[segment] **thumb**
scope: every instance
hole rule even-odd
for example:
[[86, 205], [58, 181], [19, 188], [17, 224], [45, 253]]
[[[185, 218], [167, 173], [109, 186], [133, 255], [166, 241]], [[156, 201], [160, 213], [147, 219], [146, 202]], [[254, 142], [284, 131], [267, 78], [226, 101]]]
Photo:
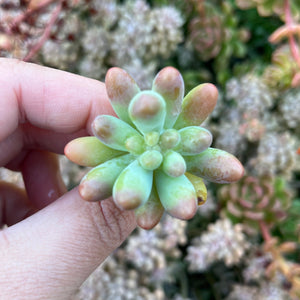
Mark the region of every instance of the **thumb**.
[[120, 211], [111, 199], [95, 203], [89, 203], [81, 200], [77, 187], [42, 210], [28, 218], [0, 232], [0, 264], [2, 269], [0, 273], [0, 299], [69, 299], [76, 290], [95, 268], [116, 248], [120, 245], [136, 226], [133, 211]]

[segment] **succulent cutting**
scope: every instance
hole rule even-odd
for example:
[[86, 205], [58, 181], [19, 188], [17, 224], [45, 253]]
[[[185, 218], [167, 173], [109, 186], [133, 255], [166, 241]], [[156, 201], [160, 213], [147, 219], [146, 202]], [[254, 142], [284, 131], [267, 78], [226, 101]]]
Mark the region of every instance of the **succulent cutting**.
[[119, 118], [109, 115], [98, 115], [92, 123], [93, 137], [84, 137], [73, 140], [65, 148], [65, 154], [72, 161], [80, 165], [93, 167], [83, 178], [79, 186], [79, 191], [82, 198], [88, 201], [97, 201], [106, 199], [111, 196], [118, 207], [125, 210], [135, 210], [137, 224], [144, 229], [151, 229], [158, 223], [165, 210], [174, 217], [185, 220], [192, 218], [196, 213], [198, 204], [204, 204], [207, 192], [202, 178], [217, 183], [228, 183], [237, 181], [243, 176], [244, 170], [237, 158], [227, 152], [210, 147], [212, 142], [212, 134], [200, 125], [214, 109], [218, 96], [218, 91], [214, 85], [207, 83], [199, 85], [193, 89], [184, 97], [184, 83], [181, 75], [178, 70], [172, 67], [167, 67], [161, 70], [155, 77], [151, 90], [141, 90], [131, 76], [125, 70], [115, 67], [108, 71], [105, 80], [107, 92], [111, 104]]

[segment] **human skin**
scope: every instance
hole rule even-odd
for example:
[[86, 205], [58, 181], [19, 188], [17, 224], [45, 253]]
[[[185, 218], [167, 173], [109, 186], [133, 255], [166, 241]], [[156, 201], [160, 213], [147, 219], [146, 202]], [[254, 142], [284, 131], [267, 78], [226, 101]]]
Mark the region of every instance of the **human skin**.
[[0, 181], [0, 227], [5, 223], [10, 226], [0, 231], [0, 299], [70, 299], [82, 283], [105, 258], [124, 241], [136, 226], [133, 211], [120, 211], [111, 199], [95, 203], [88, 203], [81, 199], [77, 188], [67, 192], [60, 175], [56, 153], [63, 154], [64, 146], [74, 138], [91, 134], [91, 123], [98, 114], [114, 114], [107, 96], [104, 83], [65, 72], [11, 59], [0, 58], [0, 166], [22, 172], [26, 188], [26, 193], [9, 183]]

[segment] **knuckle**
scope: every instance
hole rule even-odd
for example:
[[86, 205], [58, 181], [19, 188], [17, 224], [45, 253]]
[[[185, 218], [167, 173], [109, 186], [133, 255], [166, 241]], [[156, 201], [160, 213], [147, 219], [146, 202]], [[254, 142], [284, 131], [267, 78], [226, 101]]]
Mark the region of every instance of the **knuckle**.
[[126, 238], [136, 226], [135, 217], [133, 211], [122, 211], [116, 206], [111, 197], [109, 199], [95, 203], [94, 204], [90, 211], [91, 216], [91, 220], [96, 231], [102, 243], [106, 244], [107, 248], [115, 248], [119, 246]]

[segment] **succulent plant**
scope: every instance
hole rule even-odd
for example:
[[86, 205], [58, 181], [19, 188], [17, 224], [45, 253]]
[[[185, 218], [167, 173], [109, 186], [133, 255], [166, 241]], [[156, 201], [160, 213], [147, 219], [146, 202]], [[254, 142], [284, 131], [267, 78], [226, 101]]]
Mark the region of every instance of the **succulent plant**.
[[291, 194], [287, 188], [284, 179], [278, 177], [274, 178], [267, 176], [261, 178], [249, 176], [245, 176], [240, 182], [227, 186], [222, 187], [219, 191], [218, 198], [224, 203], [227, 216], [236, 222], [245, 224], [245, 227], [249, 233], [254, 232], [258, 227], [261, 220], [270, 226], [275, 224], [286, 217], [288, 209], [291, 203]]
[[199, 126], [206, 118], [213, 109], [217, 101], [218, 91], [214, 85], [207, 83], [197, 86], [184, 97], [184, 83], [180, 72], [172, 67], [167, 67], [161, 70], [154, 79], [152, 90], [141, 91], [132, 77], [122, 69], [114, 67], [108, 71], [105, 81], [108, 96], [115, 111], [119, 118], [108, 115], [101, 115], [96, 117], [92, 124], [92, 129], [95, 137], [84, 137], [73, 140], [65, 147], [65, 154], [72, 161], [81, 165], [94, 167], [83, 178], [79, 186], [79, 191], [82, 198], [88, 201], [96, 201], [106, 199], [112, 195], [117, 207], [127, 210], [135, 209], [137, 222], [140, 227], [147, 229], [153, 228], [159, 221], [165, 209], [170, 215], [184, 220], [192, 218], [197, 210], [197, 203], [202, 204], [206, 198], [206, 188], [201, 178], [218, 183], [227, 183], [239, 180], [243, 174], [243, 168], [240, 162], [232, 155], [222, 150], [211, 148], [212, 136], [208, 130]]
[[229, 2], [223, 1], [222, 4], [216, 4], [210, 1], [195, 1], [197, 15], [191, 18], [188, 24], [188, 33], [186, 47], [188, 49], [193, 49], [195, 53], [201, 61], [206, 61], [213, 60], [213, 68], [218, 81], [223, 84], [230, 77], [229, 66], [233, 57], [243, 58], [247, 52], [246, 49], [246, 43], [251, 35], [246, 29], [242, 27], [235, 11], [235, 7]]
[[272, 56], [272, 64], [266, 67], [263, 75], [263, 79], [266, 84], [272, 89], [282, 91], [286, 90], [292, 86], [293, 78], [297, 74], [298, 68], [293, 59], [288, 45], [284, 44], [275, 50]]
[[214, 58], [218, 55], [221, 50], [223, 41], [225, 36], [224, 31], [222, 16], [217, 10], [214, 5], [205, 2], [203, 6], [203, 12], [199, 15], [195, 17], [190, 21], [189, 26], [189, 39], [200, 58], [204, 61]]

